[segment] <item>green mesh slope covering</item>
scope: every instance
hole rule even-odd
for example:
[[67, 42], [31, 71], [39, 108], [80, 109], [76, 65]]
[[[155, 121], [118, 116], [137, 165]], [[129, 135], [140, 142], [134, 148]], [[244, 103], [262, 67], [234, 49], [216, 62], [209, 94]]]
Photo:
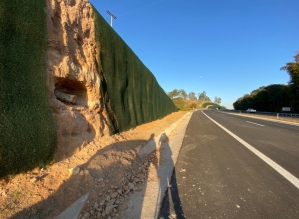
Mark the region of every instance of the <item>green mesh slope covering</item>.
[[177, 110], [171, 99], [165, 93], [158, 83], [153, 75], [129, 47], [94, 8], [96, 33], [96, 39], [100, 52], [98, 59], [98, 70], [102, 80], [102, 90], [104, 97], [103, 101], [109, 116], [111, 124], [111, 131], [114, 133], [127, 130], [141, 124], [149, 122], [163, 117]]
[[46, 81], [46, 58], [45, 54], [46, 50], [47, 31], [46, 26], [46, 0], [1, 0], [0, 3], [0, 177], [6, 175], [28, 170], [40, 165], [44, 165], [51, 160], [56, 146], [56, 137], [55, 124], [50, 111], [48, 104]]

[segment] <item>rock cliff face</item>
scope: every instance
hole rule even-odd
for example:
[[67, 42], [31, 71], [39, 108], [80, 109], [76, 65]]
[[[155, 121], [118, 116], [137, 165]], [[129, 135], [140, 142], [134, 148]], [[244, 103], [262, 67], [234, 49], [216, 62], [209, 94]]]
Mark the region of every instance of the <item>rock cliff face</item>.
[[95, 38], [95, 27], [93, 17], [93, 11], [90, 3], [86, 0], [47, 0], [47, 18], [48, 38], [47, 59], [48, 89], [50, 105], [57, 127], [57, 138], [59, 159], [67, 157], [74, 153], [88, 143], [93, 140], [109, 133], [103, 106], [100, 102], [101, 97], [100, 86], [100, 77], [97, 71], [96, 64], [96, 56], [98, 52], [96, 47]]

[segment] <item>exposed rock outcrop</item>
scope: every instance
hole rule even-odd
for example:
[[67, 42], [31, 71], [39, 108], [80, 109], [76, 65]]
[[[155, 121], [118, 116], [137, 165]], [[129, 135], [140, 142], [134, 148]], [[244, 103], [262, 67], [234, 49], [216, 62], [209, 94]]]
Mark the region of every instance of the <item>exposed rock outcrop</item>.
[[100, 77], [96, 68], [96, 56], [97, 52], [95, 40], [95, 28], [92, 14], [93, 12], [90, 3], [86, 0], [47, 0], [47, 15], [48, 37], [47, 60], [48, 85], [49, 93], [50, 106], [56, 122], [57, 128], [57, 143], [59, 159], [67, 157], [74, 153], [95, 138], [99, 138], [109, 132], [104, 113], [103, 106], [100, 102], [101, 97], [100, 88]]

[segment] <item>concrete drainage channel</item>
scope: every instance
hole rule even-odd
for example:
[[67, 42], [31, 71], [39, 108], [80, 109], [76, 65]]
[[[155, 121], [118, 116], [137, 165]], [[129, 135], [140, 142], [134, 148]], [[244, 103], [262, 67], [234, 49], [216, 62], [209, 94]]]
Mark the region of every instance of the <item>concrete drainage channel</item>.
[[[162, 133], [158, 136], [152, 139], [139, 151], [138, 155], [147, 155], [155, 151], [159, 151], [159, 164], [155, 168], [151, 170], [151, 176], [147, 179], [145, 184], [141, 185], [132, 195], [128, 197], [127, 205], [128, 205], [126, 209], [120, 217], [129, 219], [138, 218], [157, 218], [161, 204], [167, 188], [171, 179], [172, 172], [178, 157], [185, 133], [188, 124], [192, 115], [192, 111], [184, 115], [184, 116], [174, 123]], [[77, 219], [80, 212], [88, 198], [88, 193], [79, 199], [57, 217], [55, 219]]]

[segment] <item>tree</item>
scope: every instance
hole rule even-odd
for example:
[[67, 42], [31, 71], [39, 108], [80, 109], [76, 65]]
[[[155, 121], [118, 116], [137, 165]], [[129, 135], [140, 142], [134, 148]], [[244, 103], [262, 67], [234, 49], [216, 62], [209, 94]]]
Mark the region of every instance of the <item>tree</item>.
[[180, 96], [185, 100], [186, 100], [188, 95], [187, 94], [185, 90], [184, 89], [180, 89], [182, 90], [179, 90]]
[[216, 96], [215, 99], [214, 103], [219, 104], [220, 106], [221, 102], [221, 98]]
[[197, 104], [193, 102], [194, 103], [191, 103], [190, 107], [194, 109], [197, 108]]
[[203, 91], [203, 92], [198, 94], [198, 100], [200, 101], [207, 102], [211, 102], [210, 98], [207, 96], [205, 91]]
[[174, 90], [167, 93], [167, 94], [171, 99], [178, 98], [180, 97], [184, 99], [184, 100], [187, 99], [188, 96], [185, 90], [183, 89], [177, 90], [179, 89], [174, 89]]
[[195, 93], [194, 92], [190, 92], [188, 95], [189, 100], [193, 101], [197, 101], [197, 98]]
[[204, 90], [203, 92], [198, 94], [198, 100], [201, 101], [205, 101], [206, 96], [206, 92]]
[[286, 65], [281, 68], [281, 70], [285, 70], [289, 74], [290, 78], [289, 84], [291, 92], [292, 100], [292, 111], [294, 111], [299, 112], [299, 54], [297, 51], [297, 54], [293, 57], [295, 58], [295, 62], [290, 62], [286, 63]]
[[172, 99], [179, 96], [179, 91], [176, 89], [174, 89], [174, 90], [167, 93], [168, 96]]
[[285, 85], [275, 84], [274, 85], [270, 85], [265, 87], [264, 86], [251, 92], [250, 94], [246, 94], [235, 102], [234, 101], [233, 105], [236, 110], [245, 110], [249, 108], [253, 108], [259, 111], [281, 112], [282, 108], [283, 107], [290, 106], [291, 98], [290, 93], [290, 89], [289, 85]]

